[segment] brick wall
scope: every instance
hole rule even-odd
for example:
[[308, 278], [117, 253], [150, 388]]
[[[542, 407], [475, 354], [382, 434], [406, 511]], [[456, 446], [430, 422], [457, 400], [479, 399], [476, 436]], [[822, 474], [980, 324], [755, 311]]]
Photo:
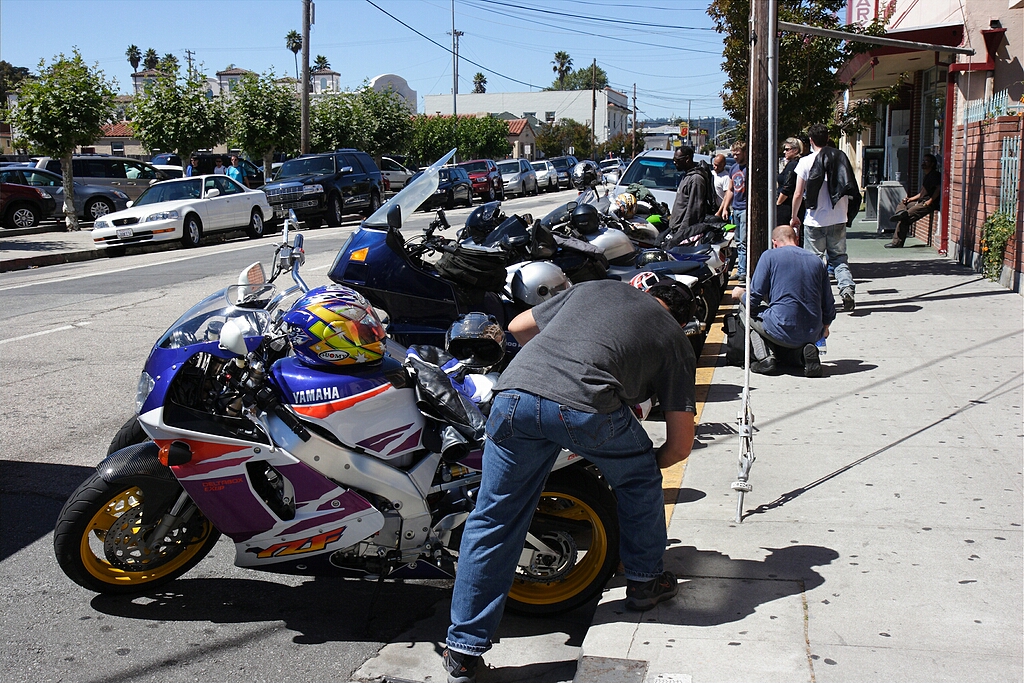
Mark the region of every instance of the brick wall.
[[[1002, 141], [1004, 137], [1020, 137], [1022, 133], [1022, 118], [1014, 116], [1000, 116], [989, 122], [968, 123], [966, 134], [966, 170], [964, 163], [964, 126], [956, 126], [953, 135], [953, 171], [950, 179], [949, 230], [950, 250], [960, 263], [978, 268], [979, 246], [982, 225], [988, 216], [998, 211], [1000, 194]], [[1004, 262], [1004, 284], [1019, 292], [1020, 284], [1023, 210], [1018, 206], [1016, 234], [1007, 246]], [[921, 220], [914, 231], [926, 232], [927, 226]], [[1024, 198], [1019, 189], [1019, 198]], [[1024, 174], [1018, 176], [1024, 180]]]

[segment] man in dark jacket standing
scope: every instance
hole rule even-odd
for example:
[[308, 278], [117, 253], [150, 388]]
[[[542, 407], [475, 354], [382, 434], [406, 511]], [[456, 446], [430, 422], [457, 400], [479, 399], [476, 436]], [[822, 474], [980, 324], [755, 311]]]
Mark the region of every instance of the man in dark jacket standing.
[[673, 157], [673, 162], [677, 170], [686, 173], [679, 184], [671, 212], [671, 217], [666, 242], [671, 241], [675, 244], [690, 236], [688, 232], [690, 227], [702, 222], [706, 214], [708, 190], [706, 179], [693, 159], [695, 151], [692, 146], [683, 145], [676, 148]]
[[[804, 247], [826, 262], [834, 271], [845, 312], [855, 309], [855, 284], [849, 267], [846, 246], [846, 230], [860, 209], [860, 192], [851, 163], [843, 151], [828, 146], [828, 128], [822, 124], [814, 124], [808, 130], [813, 153], [799, 160], [796, 169], [797, 182], [793, 198], [791, 226], [797, 228], [804, 223]], [[802, 222], [800, 218], [800, 206], [806, 201], [806, 213]]]

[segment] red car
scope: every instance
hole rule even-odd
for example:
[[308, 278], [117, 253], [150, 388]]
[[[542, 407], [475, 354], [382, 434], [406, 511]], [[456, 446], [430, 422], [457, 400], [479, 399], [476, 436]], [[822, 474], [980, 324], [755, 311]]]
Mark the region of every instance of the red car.
[[55, 209], [55, 199], [45, 190], [31, 186], [19, 185], [4, 182], [0, 184], [0, 217], [5, 228], [27, 228], [36, 226], [41, 219], [51, 216]]
[[457, 165], [467, 170], [472, 186], [472, 192], [486, 201], [492, 201], [496, 199], [504, 200], [505, 196], [501, 175], [495, 162], [489, 159], [481, 159], [462, 162]]

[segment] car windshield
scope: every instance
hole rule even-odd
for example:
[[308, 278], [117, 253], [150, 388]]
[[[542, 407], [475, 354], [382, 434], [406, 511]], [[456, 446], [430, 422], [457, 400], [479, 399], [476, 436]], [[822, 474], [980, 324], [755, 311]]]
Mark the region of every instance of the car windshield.
[[636, 183], [648, 188], [672, 191], [676, 190], [683, 173], [677, 171], [671, 158], [666, 158], [645, 157], [636, 159], [630, 166], [618, 184], [625, 186]]
[[150, 186], [143, 193], [133, 204], [134, 206], [150, 205], [165, 202], [195, 199], [200, 198], [202, 193], [202, 180], [197, 178], [179, 181], [166, 181]]
[[325, 175], [334, 173], [334, 160], [333, 156], [319, 156], [294, 159], [285, 162], [278, 171], [275, 177], [275, 180], [294, 177], [298, 177], [310, 175]]
[[519, 172], [520, 168], [518, 161], [514, 161], [512, 162], [505, 162], [497, 164], [498, 169], [501, 174], [514, 174]]
[[466, 171], [470, 173], [477, 172], [486, 172], [488, 169], [487, 163], [483, 161], [475, 162], [460, 164]]

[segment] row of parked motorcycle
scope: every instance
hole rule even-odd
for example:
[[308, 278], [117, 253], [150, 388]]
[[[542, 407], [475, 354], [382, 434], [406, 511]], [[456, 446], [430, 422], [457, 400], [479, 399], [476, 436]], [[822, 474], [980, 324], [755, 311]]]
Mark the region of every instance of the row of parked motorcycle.
[[[113, 439], [107, 457], [69, 499], [58, 519], [53, 542], [58, 563], [69, 578], [89, 590], [112, 595], [149, 591], [184, 574], [204, 558], [223, 533], [234, 543], [236, 566], [271, 572], [379, 580], [454, 577], [461, 534], [479, 486], [485, 417], [496, 375], [518, 348], [504, 329], [513, 316], [580, 282], [606, 277], [629, 281], [647, 271], [669, 276], [689, 287], [699, 305], [685, 329], [698, 353], [719, 301], [734, 253], [726, 226], [710, 226], [690, 247], [663, 248], [655, 217], [668, 212], [648, 197], [601, 197], [597, 165], [582, 161], [572, 172], [580, 196], [541, 218], [504, 214], [498, 201], [477, 207], [453, 237], [443, 210], [420, 235], [405, 239], [401, 224], [436, 190], [440, 168], [455, 154], [451, 151], [369, 217], [347, 241], [328, 272], [334, 285], [310, 289], [302, 279], [303, 235], [290, 233], [296, 219], [287, 220], [269, 275], [259, 262], [242, 271], [236, 283], [195, 304], [154, 344], [139, 381], [135, 413]], [[573, 609], [596, 597], [617, 567], [618, 525], [614, 495], [596, 467], [566, 450], [557, 461], [537, 507], [508, 600], [509, 609], [538, 616]], [[290, 286], [274, 283], [287, 272]]]

